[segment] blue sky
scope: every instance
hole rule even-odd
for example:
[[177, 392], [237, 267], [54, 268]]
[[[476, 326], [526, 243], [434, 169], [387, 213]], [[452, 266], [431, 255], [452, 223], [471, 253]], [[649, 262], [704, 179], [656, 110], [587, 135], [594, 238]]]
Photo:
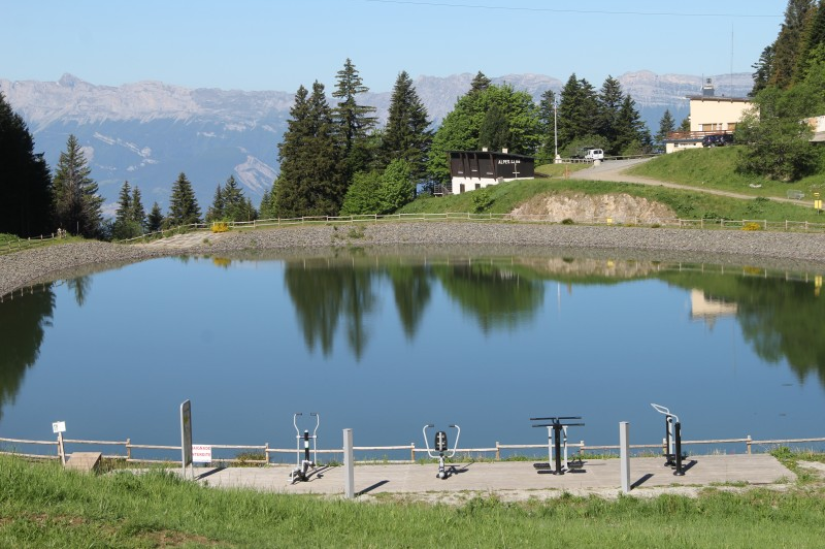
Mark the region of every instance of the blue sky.
[[294, 92], [301, 84], [309, 86], [316, 79], [331, 87], [346, 57], [351, 58], [371, 91], [389, 91], [401, 69], [413, 76], [443, 76], [480, 70], [492, 77], [518, 73], [546, 74], [564, 80], [573, 72], [599, 86], [606, 76], [645, 69], [660, 73], [707, 75], [749, 71], [764, 47], [776, 39], [788, 0], [692, 0], [688, 2], [664, 2], [660, 0], [591, 0], [584, 2], [553, 0], [299, 0], [224, 0], [143, 0], [135, 3], [112, 0], [0, 0], [0, 79], [55, 81], [65, 72], [98, 85], [116, 85], [152, 79], [179, 86]]

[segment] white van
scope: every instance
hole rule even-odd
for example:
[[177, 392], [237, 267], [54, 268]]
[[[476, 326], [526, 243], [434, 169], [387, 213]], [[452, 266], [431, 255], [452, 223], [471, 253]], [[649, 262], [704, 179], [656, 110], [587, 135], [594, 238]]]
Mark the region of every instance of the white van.
[[604, 150], [597, 148], [587, 149], [584, 156], [584, 159], [589, 160], [604, 160]]

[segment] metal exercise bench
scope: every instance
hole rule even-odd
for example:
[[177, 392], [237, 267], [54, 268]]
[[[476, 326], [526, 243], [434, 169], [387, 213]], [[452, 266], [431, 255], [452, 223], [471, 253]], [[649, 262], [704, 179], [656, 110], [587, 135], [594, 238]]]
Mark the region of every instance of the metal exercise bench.
[[[533, 424], [533, 428], [546, 427], [548, 431], [548, 463], [535, 463], [534, 466], [539, 474], [551, 474], [562, 475], [566, 472], [584, 472], [581, 459], [568, 461], [567, 432], [568, 427], [584, 426], [584, 423], [564, 423], [571, 420], [579, 420], [583, 418], [576, 416], [556, 417], [548, 417], [530, 418], [530, 421], [549, 422]], [[556, 466], [553, 468], [554, 461]]]
[[674, 468], [674, 475], [679, 476], [683, 476], [686, 470], [683, 466], [683, 461], [688, 455], [682, 453], [681, 440], [681, 423], [678, 416], [670, 412], [668, 408], [651, 402], [651, 406], [658, 412], [665, 415], [665, 422], [666, 430], [664, 459], [666, 459], [665, 466], [669, 466]]

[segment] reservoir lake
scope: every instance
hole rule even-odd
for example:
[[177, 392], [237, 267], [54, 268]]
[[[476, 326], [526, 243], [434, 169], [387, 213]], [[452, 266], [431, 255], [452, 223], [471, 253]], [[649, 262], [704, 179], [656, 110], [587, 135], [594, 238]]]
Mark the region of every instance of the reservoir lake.
[[[546, 430], [532, 428], [529, 417], [580, 416], [585, 426], [570, 428], [570, 439], [593, 445], [618, 444], [618, 422], [629, 421], [632, 444], [656, 444], [664, 436], [664, 419], [649, 406], [659, 402], [680, 416], [686, 440], [752, 437], [757, 440], [825, 436], [825, 306], [821, 274], [705, 264], [577, 257], [499, 256], [372, 257], [355, 253], [338, 256], [291, 259], [188, 257], [156, 259], [59, 280], [5, 296], [0, 305], [0, 437], [53, 440], [52, 422], [65, 421], [67, 439], [130, 441], [135, 444], [180, 445], [179, 404], [192, 400], [194, 442], [295, 448], [294, 412], [319, 412], [318, 449], [341, 448], [342, 428], [353, 428], [356, 446], [424, 445], [421, 430], [429, 422], [453, 435], [447, 424], [461, 425], [461, 448], [546, 443]], [[745, 452], [742, 444], [721, 451]]]

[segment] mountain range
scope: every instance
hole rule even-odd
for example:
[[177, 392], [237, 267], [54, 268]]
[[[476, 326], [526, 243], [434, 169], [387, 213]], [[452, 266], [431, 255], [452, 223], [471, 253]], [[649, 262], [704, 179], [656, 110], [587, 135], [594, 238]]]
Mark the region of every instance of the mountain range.
[[[116, 87], [94, 85], [67, 73], [56, 82], [0, 80], [0, 90], [14, 110], [25, 119], [35, 140], [35, 151], [43, 154], [53, 170], [70, 134], [77, 136], [107, 205], [105, 211], [112, 214], [122, 182], [141, 188], [147, 210], [155, 200], [165, 209], [172, 184], [182, 171], [192, 183], [202, 210], [210, 205], [215, 189], [233, 175], [255, 203], [278, 175], [278, 145], [285, 130], [295, 92], [192, 89], [148, 80]], [[686, 96], [700, 93], [705, 77], [638, 71], [617, 76], [625, 93], [630, 94], [653, 134], [663, 113], [668, 108], [678, 123], [689, 111]], [[451, 111], [457, 98], [467, 92], [474, 75], [467, 73], [443, 77], [419, 76], [413, 83], [435, 126]], [[538, 74], [513, 74], [490, 79], [494, 84], [507, 83], [532, 95], [537, 102], [547, 88], [559, 92], [564, 83], [560, 79]], [[717, 95], [744, 97], [754, 85], [750, 73], [711, 76]], [[376, 107], [380, 122], [384, 123], [392, 91], [365, 93], [358, 102]]]

